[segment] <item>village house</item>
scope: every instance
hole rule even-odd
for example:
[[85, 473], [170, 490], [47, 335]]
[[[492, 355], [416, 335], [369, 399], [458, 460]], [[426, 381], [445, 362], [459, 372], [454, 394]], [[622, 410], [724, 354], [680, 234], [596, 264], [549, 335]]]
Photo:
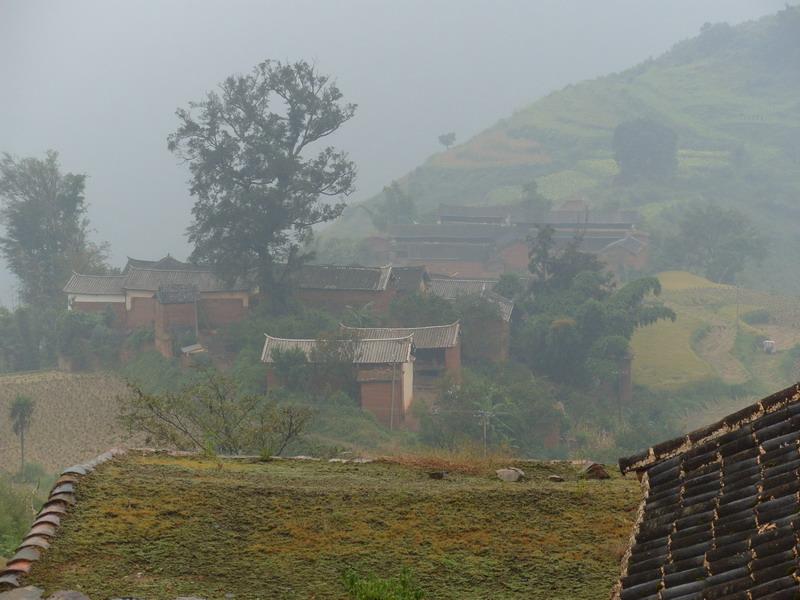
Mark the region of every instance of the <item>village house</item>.
[[426, 265], [430, 271], [460, 278], [495, 278], [504, 273], [525, 273], [528, 268], [528, 239], [536, 227], [547, 225], [553, 227], [555, 244], [562, 246], [579, 236], [581, 251], [599, 255], [618, 279], [624, 279], [628, 274], [645, 268], [648, 257], [648, 236], [636, 229], [639, 219], [636, 211], [592, 211], [584, 201], [571, 201], [554, 210], [546, 212], [534, 211], [518, 206], [484, 206], [480, 207], [440, 206], [437, 224], [396, 225], [389, 228], [388, 258], [393, 264], [408, 265]]
[[[396, 338], [374, 339], [351, 338], [339, 340], [343, 355], [353, 362], [356, 372], [355, 376], [359, 389], [359, 399], [362, 409], [371, 413], [383, 424], [391, 428], [405, 425], [413, 399], [414, 376], [412, 344], [412, 335]], [[267, 334], [260, 361], [267, 365], [267, 388], [281, 387], [282, 383], [274, 368], [275, 351], [299, 350], [304, 353], [308, 362], [313, 363], [326, 359], [322, 341], [311, 339], [286, 339], [273, 337]]]
[[629, 547], [623, 558], [622, 575], [612, 594], [613, 600], [768, 599], [773, 600], [798, 598], [800, 561], [797, 550], [800, 527], [800, 384], [789, 387], [708, 426], [618, 461], [622, 474], [635, 472], [641, 480], [644, 494]]
[[453, 301], [461, 297], [477, 296], [486, 300], [496, 306], [498, 310], [498, 319], [482, 324], [484, 335], [479, 344], [474, 344], [473, 352], [476, 358], [481, 358], [490, 362], [502, 362], [509, 358], [511, 320], [514, 308], [514, 302], [493, 291], [494, 286], [498, 283], [496, 279], [468, 279], [452, 278], [436, 275], [432, 275], [430, 279], [429, 292], [448, 300]]
[[[149, 261], [129, 259], [121, 275], [99, 276], [74, 273], [64, 288], [69, 309], [84, 312], [100, 312], [111, 309], [116, 317], [115, 323], [120, 329], [131, 330], [142, 327], [153, 327], [160, 316], [175, 323], [180, 322], [201, 329], [210, 329], [240, 320], [247, 314], [252, 294], [250, 287], [244, 284], [228, 285], [208, 269], [182, 262], [168, 256], [158, 261]], [[170, 325], [162, 320], [160, 326], [166, 330]], [[183, 290], [184, 296], [176, 296], [177, 290]], [[176, 302], [176, 297], [182, 297], [184, 302]]]
[[363, 339], [393, 339], [411, 337], [414, 349], [414, 386], [426, 386], [446, 375], [455, 380], [460, 380], [461, 358], [460, 324], [456, 322], [448, 325], [406, 328], [394, 327], [382, 327], [360, 328], [341, 325], [341, 330], [345, 335]]
[[428, 275], [424, 266], [396, 267], [389, 265], [378, 267], [327, 265], [304, 265], [293, 274], [291, 282], [295, 299], [304, 305], [321, 309], [340, 315], [347, 309], [357, 309], [367, 306], [377, 314], [387, 314], [392, 300], [399, 295], [424, 291], [427, 286]]

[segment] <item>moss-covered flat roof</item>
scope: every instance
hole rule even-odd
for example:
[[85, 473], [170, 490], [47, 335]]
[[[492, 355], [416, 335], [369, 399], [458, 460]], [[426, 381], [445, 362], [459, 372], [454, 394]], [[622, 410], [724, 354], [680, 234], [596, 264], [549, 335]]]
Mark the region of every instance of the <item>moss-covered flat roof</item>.
[[[616, 475], [605, 481], [577, 480], [577, 468], [568, 464], [520, 464], [531, 479], [521, 483], [501, 483], [491, 472], [476, 474], [451, 473], [443, 481], [430, 478], [425, 468], [381, 461], [364, 464], [290, 460], [263, 463], [161, 455], [128, 454], [99, 467], [76, 484], [77, 502], [65, 517], [51, 545], [23, 582], [53, 590], [74, 588], [94, 597], [172, 598], [183, 595], [246, 598], [347, 598], [341, 575], [349, 568], [361, 574], [396, 575], [407, 566], [429, 598], [520, 598], [548, 600], [596, 599], [607, 595], [619, 573], [619, 565], [641, 497], [637, 480]], [[554, 473], [567, 478], [562, 484], [547, 480]]]

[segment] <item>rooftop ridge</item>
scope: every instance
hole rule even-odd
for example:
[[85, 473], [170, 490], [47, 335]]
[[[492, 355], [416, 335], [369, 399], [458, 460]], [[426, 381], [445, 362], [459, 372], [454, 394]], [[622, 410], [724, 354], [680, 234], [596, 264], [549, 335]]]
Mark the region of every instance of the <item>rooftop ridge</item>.
[[[371, 341], [381, 342], [396, 341], [407, 341], [405, 340], [413, 341], [413, 334], [408, 334], [410, 335], [393, 338], [358, 338], [357, 340], [353, 340], [345, 338], [333, 340], [334, 341], [339, 341], [343, 342], [352, 341], [358, 341], [362, 342]], [[265, 337], [275, 340], [298, 342], [316, 342], [321, 341], [320, 339], [310, 338], [283, 338], [272, 336], [265, 332]], [[376, 328], [368, 328], [372, 330]]]
[[73, 271], [71, 276], [86, 277], [98, 277], [111, 278], [115, 277], [120, 278], [124, 278], [127, 276], [124, 274], [86, 274], [80, 273]]
[[[343, 323], [339, 324], [341, 328], [355, 330], [388, 329], [386, 330], [397, 329], [425, 329], [446, 328], [450, 328], [461, 323], [457, 320], [451, 324], [424, 326], [408, 326], [386, 327], [382, 327], [378, 326], [374, 327], [361, 327], [349, 326]], [[384, 339], [394, 339], [392, 338], [381, 338]], [[399, 340], [403, 338], [395, 338]]]
[[20, 588], [20, 579], [29, 573], [34, 562], [38, 561], [43, 553], [50, 545], [50, 541], [54, 538], [61, 523], [61, 519], [76, 502], [76, 486], [82, 477], [93, 471], [98, 466], [128, 451], [122, 448], [113, 448], [84, 463], [68, 467], [61, 472], [36, 518], [14, 554], [0, 572], [0, 590]]
[[620, 458], [618, 462], [621, 473], [625, 474], [633, 470], [641, 470], [685, 452], [697, 445], [714, 440], [728, 432], [737, 430], [746, 425], [765, 415], [800, 402], [800, 381], [757, 402], [737, 411], [710, 425], [700, 428], [681, 436], [659, 443], [637, 454], [627, 457]]

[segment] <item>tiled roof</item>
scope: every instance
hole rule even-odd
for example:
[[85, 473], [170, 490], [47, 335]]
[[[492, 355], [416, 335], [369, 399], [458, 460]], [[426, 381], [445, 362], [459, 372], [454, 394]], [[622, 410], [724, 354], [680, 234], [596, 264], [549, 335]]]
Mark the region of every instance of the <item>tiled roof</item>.
[[100, 465], [123, 453], [121, 449], [112, 449], [88, 462], [65, 469], [55, 483], [47, 500], [37, 515], [28, 533], [0, 573], [0, 590], [19, 587], [21, 578], [29, 573], [34, 562], [38, 561], [44, 551], [50, 546], [50, 542], [60, 526], [62, 517], [68, 512], [69, 507], [76, 503], [75, 488], [79, 480]]
[[441, 261], [445, 260], [474, 262], [485, 262], [495, 253], [495, 245], [483, 243], [441, 243], [407, 242], [396, 242], [396, 251], [404, 250], [403, 258], [410, 260], [428, 260]]
[[642, 471], [645, 495], [631, 545], [623, 561], [622, 577], [612, 596], [620, 600], [765, 599], [777, 600], [800, 597], [798, 542], [800, 530], [800, 385], [794, 385], [704, 428], [653, 447], [640, 454], [619, 460], [621, 471]]
[[244, 291], [250, 287], [240, 282], [230, 287], [208, 268], [178, 261], [169, 255], [157, 261], [149, 261], [129, 258], [122, 275], [100, 276], [74, 274], [64, 287], [64, 293], [95, 295], [106, 295], [113, 294], [124, 295], [126, 290], [147, 291], [157, 292], [161, 288], [167, 286], [195, 286], [199, 292]]
[[460, 324], [456, 322], [448, 325], [407, 328], [358, 328], [341, 325], [342, 330], [351, 333], [359, 338], [368, 339], [396, 339], [411, 336], [414, 346], [419, 349], [448, 348], [455, 346], [458, 342]]
[[201, 292], [242, 291], [247, 290], [248, 286], [239, 283], [233, 286], [227, 286], [222, 280], [209, 270], [191, 270], [183, 269], [171, 270], [131, 267], [128, 271], [124, 285], [125, 290], [156, 291], [162, 286], [179, 285], [193, 285]]
[[419, 290], [423, 284], [427, 284], [430, 279], [429, 275], [425, 266], [403, 266], [405, 267], [392, 266], [392, 275], [394, 279], [394, 285], [398, 290], [408, 292], [415, 292]]
[[449, 223], [445, 224], [407, 224], [390, 226], [388, 232], [389, 236], [395, 239], [403, 239], [410, 240], [419, 239], [493, 241], [507, 234], [511, 228], [500, 225], [477, 223]]
[[430, 292], [449, 300], [453, 300], [461, 296], [478, 295], [497, 305], [504, 321], [509, 321], [513, 312], [514, 302], [494, 292], [493, 289], [498, 280], [478, 279], [457, 279], [438, 277], [432, 277], [430, 283]]
[[487, 279], [457, 279], [436, 277], [432, 276], [430, 286], [430, 291], [436, 295], [451, 300], [463, 295], [472, 295], [476, 294], [481, 295], [488, 291], [492, 290], [499, 280]]
[[570, 226], [578, 224], [610, 226], [625, 225], [629, 226], [640, 221], [640, 214], [635, 210], [604, 211], [587, 209], [585, 204], [578, 205], [570, 203], [556, 209], [543, 213], [539, 210], [533, 210], [521, 205], [467, 206], [460, 206], [440, 205], [438, 213], [440, 218], [451, 221], [462, 219], [466, 222], [480, 222], [484, 218], [486, 223], [494, 223], [504, 221], [513, 224], [546, 225], [544, 224]]
[[131, 268], [150, 268], [170, 270], [184, 269], [193, 270], [198, 270], [198, 266], [190, 263], [181, 261], [168, 254], [164, 257], [158, 260], [151, 260], [135, 259], [128, 256], [126, 266], [123, 272], [127, 272]]
[[359, 290], [380, 291], [386, 290], [392, 273], [392, 266], [374, 267], [327, 265], [317, 265], [305, 264], [292, 275], [292, 280], [297, 287], [303, 289]]
[[85, 275], [73, 273], [63, 290], [65, 293], [74, 294], [109, 295], [124, 295], [124, 287], [125, 275]]
[[[390, 339], [371, 339], [339, 340], [343, 350], [347, 352], [353, 352], [353, 364], [393, 364], [409, 362], [411, 360], [412, 340], [411, 336]], [[318, 347], [319, 341], [311, 339], [287, 339], [271, 337], [267, 334], [262, 353], [262, 362], [273, 363], [272, 351], [276, 350], [285, 351], [298, 349], [305, 353], [308, 360], [313, 362], [315, 358], [315, 351]]]
[[632, 254], [636, 255], [643, 251], [647, 247], [647, 243], [637, 237], [630, 235], [626, 235], [626, 236], [609, 244], [600, 251], [603, 252], [617, 248], [623, 249]]

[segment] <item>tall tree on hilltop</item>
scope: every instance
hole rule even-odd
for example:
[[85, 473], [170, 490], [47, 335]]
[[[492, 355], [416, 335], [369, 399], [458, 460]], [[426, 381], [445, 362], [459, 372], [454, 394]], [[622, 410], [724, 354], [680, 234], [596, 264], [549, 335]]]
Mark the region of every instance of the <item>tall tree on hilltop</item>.
[[32, 422], [35, 404], [31, 398], [26, 396], [17, 395], [10, 407], [10, 418], [13, 432], [20, 438], [21, 457], [20, 476], [24, 472], [25, 460], [25, 437], [30, 428]]
[[451, 146], [455, 143], [456, 138], [456, 134], [453, 132], [448, 132], [438, 136], [438, 140], [441, 145], [445, 146], [445, 148], [449, 150]]
[[107, 244], [94, 244], [88, 240], [89, 223], [84, 195], [86, 174], [61, 173], [57, 152], [49, 150], [44, 159], [32, 158], [16, 159], [5, 153], [0, 160], [0, 221], [5, 227], [5, 235], [0, 238], [0, 250], [10, 269], [21, 281], [21, 299], [26, 303], [39, 306], [58, 304], [61, 300], [61, 290], [72, 270], [91, 273], [106, 272]]
[[[283, 287], [287, 276], [303, 261], [302, 245], [309, 240], [313, 226], [337, 218], [346, 205], [340, 199], [353, 191], [356, 169], [345, 153], [328, 146], [311, 153], [314, 144], [332, 134], [354, 115], [356, 105], [342, 102], [342, 94], [331, 80], [304, 61], [289, 64], [268, 60], [261, 63], [248, 75], [229, 77], [202, 101], [190, 103], [189, 108], [176, 110], [180, 126], [168, 139], [168, 148], [189, 163], [191, 174], [191, 193], [195, 199], [188, 236], [194, 247], [191, 260], [210, 264], [227, 281], [245, 277], [271, 292]], [[286, 263], [286, 268], [276, 269], [276, 265]], [[329, 202], [325, 199], [337, 197], [339, 201]]]

